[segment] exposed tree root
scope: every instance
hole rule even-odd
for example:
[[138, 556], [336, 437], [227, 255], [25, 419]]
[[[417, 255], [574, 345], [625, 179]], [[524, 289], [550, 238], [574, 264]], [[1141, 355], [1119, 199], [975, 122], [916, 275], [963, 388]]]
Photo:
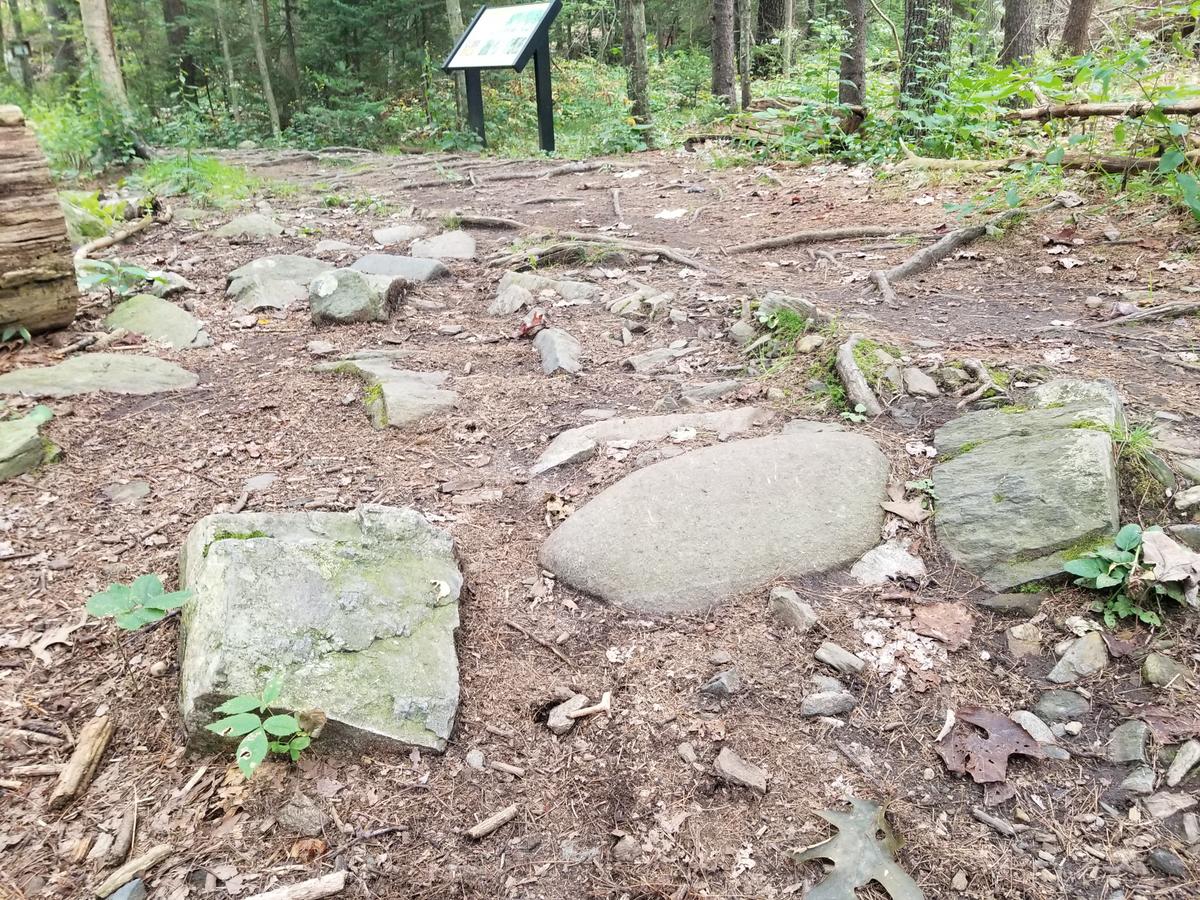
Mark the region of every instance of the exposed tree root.
[[998, 384], [984, 364], [979, 359], [963, 359], [963, 365], [976, 376], [978, 383], [977, 388], [962, 398], [956, 406], [960, 409], [977, 400], [982, 398], [992, 391], [1004, 396], [1008, 395], [1007, 390]]
[[1100, 329], [1137, 322], [1158, 321], [1189, 315], [1200, 312], [1200, 301], [1176, 301], [1141, 310], [1096, 324], [1093, 328]]
[[726, 254], [738, 254], [798, 245], [859, 238], [888, 237], [894, 235], [916, 233], [927, 229], [921, 227], [865, 226], [852, 226], [821, 230], [806, 230], [775, 237], [739, 244], [726, 248]]
[[[918, 156], [905, 146], [906, 158], [895, 165], [896, 171], [921, 170], [946, 171], [989, 171], [1008, 168], [1013, 165], [1040, 159], [1037, 154], [1030, 153], [1003, 159], [943, 159]], [[1142, 173], [1156, 171], [1160, 163], [1160, 157], [1139, 157], [1066, 153], [1057, 164], [1064, 169], [1095, 172], [1105, 174], [1119, 174]], [[1193, 163], [1200, 162], [1200, 152], [1192, 151], [1187, 154], [1187, 161]]]
[[835, 368], [846, 392], [847, 399], [851, 407], [855, 409], [861, 406], [865, 414], [875, 417], [882, 415], [883, 409], [854, 357], [855, 346], [863, 339], [861, 334], [852, 334], [838, 349], [835, 359]]

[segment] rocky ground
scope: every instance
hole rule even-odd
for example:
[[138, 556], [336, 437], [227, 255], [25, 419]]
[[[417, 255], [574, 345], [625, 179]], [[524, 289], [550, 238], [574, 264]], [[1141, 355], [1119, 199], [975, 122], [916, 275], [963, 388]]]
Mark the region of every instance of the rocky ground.
[[[0, 355], [0, 387], [13, 414], [14, 474], [48, 438], [59, 459], [6, 481], [0, 519], [0, 588], [11, 603], [0, 634], [1, 886], [15, 897], [92, 895], [120, 861], [165, 845], [144, 879], [152, 897], [247, 896], [342, 869], [348, 897], [801, 897], [823, 878], [843, 887], [878, 876], [846, 842], [876, 838], [874, 809], [843, 819], [834, 869], [791, 855], [837, 832], [821, 814], [880, 806], [902, 846], [895, 857], [917, 886], [890, 880], [892, 898], [1189, 898], [1200, 892], [1196, 691], [1199, 619], [1181, 606], [1159, 629], [1125, 623], [1105, 631], [1085, 592], [1048, 578], [1087, 536], [1127, 523], [1188, 525], [1200, 456], [1196, 316], [1106, 327], [1110, 316], [1194, 298], [1196, 229], [1163, 209], [1126, 206], [1098, 197], [1044, 215], [971, 245], [882, 300], [867, 278], [956, 226], [943, 204], [969, 199], [973, 186], [835, 167], [725, 169], [703, 154], [654, 153], [561, 168], [544, 162], [241, 153], [229, 157], [279, 184], [250, 209], [198, 211], [176, 197], [173, 220], [106, 252], [184, 280], [162, 300], [119, 304], [102, 289], [90, 294], [73, 329]], [[409, 750], [332, 729], [294, 764], [268, 762], [247, 782], [227, 750], [188, 750], [184, 716], [207, 689], [191, 677], [236, 642], [182, 655], [177, 615], [130, 634], [82, 613], [91, 594], [149, 572], [179, 583], [181, 547], [194, 534], [187, 579], [255, 653], [270, 643], [270, 624], [237, 617], [268, 609], [282, 632], [305, 598], [294, 577], [312, 558], [288, 548], [275, 513], [357, 514], [366, 505], [413, 508], [453, 538], [458, 570], [435, 548], [429, 610], [457, 607], [458, 706], [453, 725], [383, 712]], [[88, 722], [107, 713], [116, 729], [89, 787], [67, 803], [52, 799], [58, 774]], [[831, 402], [834, 350], [853, 333], [884, 414], [841, 413]], [[737, 244], [795, 231], [866, 225], [919, 229], [920, 237], [860, 238], [726, 254]], [[341, 551], [376, 566], [409, 523], [338, 530]], [[512, 224], [661, 245], [613, 257]], [[981, 360], [1006, 393], [959, 407], [976, 385], [968, 361]], [[315, 678], [290, 688], [306, 706], [343, 691]], [[325, 635], [382, 616], [347, 606]], [[219, 540], [211, 515], [230, 516], [243, 540]], [[512, 806], [511, 819], [479, 838], [465, 832]], [[121, 328], [110, 346], [71, 348], [82, 337]], [[1142, 424], [1147, 448], [1132, 467], [1124, 449]], [[416, 582], [383, 584], [378, 595], [412, 597]], [[330, 540], [344, 518], [311, 527]], [[373, 630], [367, 645], [411, 633]]]

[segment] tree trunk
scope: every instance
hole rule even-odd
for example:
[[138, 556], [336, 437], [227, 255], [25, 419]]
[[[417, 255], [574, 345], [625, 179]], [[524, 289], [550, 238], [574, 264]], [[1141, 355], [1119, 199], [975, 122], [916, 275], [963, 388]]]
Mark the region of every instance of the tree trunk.
[[860, 107], [864, 106], [867, 31], [866, 24], [866, 0], [845, 0], [847, 39], [840, 56], [838, 103], [849, 106]]
[[255, 8], [255, 0], [249, 0], [249, 12], [248, 19], [265, 101], [268, 109], [273, 136], [277, 139], [281, 137], [281, 128], [279, 111], [276, 101], [271, 79], [269, 67], [262, 35], [262, 25], [259, 19], [259, 12]]
[[188, 46], [190, 30], [187, 20], [187, 12], [184, 0], [162, 0], [161, 4], [165, 28], [167, 48], [172, 60], [183, 75], [184, 83], [191, 88], [200, 84], [200, 70]]
[[298, 62], [295, 18], [296, 20], [296, 0], [282, 0], [284, 39], [281, 51], [280, 62], [285, 85], [284, 96], [281, 112], [281, 123], [285, 128], [290, 121], [292, 112], [300, 97], [301, 91], [301, 78]]
[[971, 59], [978, 63], [996, 59], [996, 36], [1000, 23], [998, 0], [978, 0], [973, 10], [970, 51]]
[[[17, 0], [8, 0], [8, 6], [12, 23], [13, 37], [14, 43], [19, 45], [25, 42], [23, 25]], [[16, 58], [22, 84], [27, 94], [32, 91], [33, 83], [31, 61], [28, 55], [21, 55]]]
[[1096, 0], [1071, 0], [1069, 7], [1061, 41], [1062, 47], [1072, 55], [1080, 55], [1086, 51], [1090, 42], [1090, 25], [1095, 6]]
[[786, 7], [789, 0], [759, 0], [757, 15], [757, 35], [760, 42], [776, 36], [786, 27], [787, 20]]
[[937, 92], [943, 89], [947, 80], [950, 57], [950, 30], [952, 14], [952, 0], [906, 0], [903, 57], [900, 78], [900, 101], [902, 106], [928, 109], [933, 103]]
[[68, 13], [67, 7], [59, 0], [46, 0], [45, 6], [48, 29], [52, 38], [54, 47], [53, 68], [54, 74], [74, 76], [78, 69], [79, 62], [74, 40], [71, 35], [73, 31], [73, 23]]
[[795, 0], [784, 0], [784, 18], [781, 36], [781, 73], [786, 77], [790, 75], [794, 51], [794, 42], [796, 33], [795, 26]]
[[230, 105], [230, 111], [235, 121], [240, 121], [241, 115], [239, 89], [235, 74], [229, 45], [228, 34], [225, 23], [223, 0], [214, 0], [217, 30]]
[[[446, 0], [447, 20], [450, 33], [451, 46], [455, 43], [465, 30], [465, 26], [462, 11], [461, 0]], [[457, 71], [453, 74], [455, 85], [455, 99], [457, 115], [457, 121], [460, 128], [466, 120], [467, 111], [465, 85], [465, 76], [461, 71]], [[568, 23], [568, 30], [572, 25]], [[568, 59], [570, 51], [568, 48]]]
[[737, 102], [734, 80], [735, 65], [734, 28], [734, 0], [713, 0], [711, 54], [712, 52], [712, 92], [715, 97], [723, 101], [730, 110], [735, 109]]
[[799, 14], [796, 20], [797, 35], [802, 40], [806, 40], [809, 36], [811, 32], [811, 25], [815, 15], [815, 4], [816, 0], [800, 0]]
[[64, 218], [48, 169], [34, 136], [24, 125], [21, 109], [11, 106], [0, 106], [0, 328], [7, 324], [19, 325], [33, 332], [68, 326], [74, 318], [78, 297], [74, 266]]
[[1003, 43], [999, 57], [1000, 64], [1006, 66], [1025, 62], [1032, 58], [1037, 48], [1037, 9], [1036, 0], [1004, 0], [1003, 31]]
[[750, 0], [736, 0], [738, 27], [737, 35], [738, 39], [738, 69], [740, 81], [741, 107], [744, 111], [749, 105], [751, 100], [750, 90], [751, 66], [751, 50], [753, 39], [753, 28], [750, 12]]
[[627, 74], [627, 91], [632, 104], [631, 114], [639, 124], [647, 125], [651, 122], [648, 86], [648, 65], [646, 39], [645, 0], [621, 0], [620, 8], [623, 30], [623, 57]]
[[94, 58], [101, 89], [110, 103], [127, 119], [132, 119], [132, 109], [127, 95], [120, 64], [117, 57], [108, 4], [108, 0], [80, 0], [81, 19], [86, 42]]

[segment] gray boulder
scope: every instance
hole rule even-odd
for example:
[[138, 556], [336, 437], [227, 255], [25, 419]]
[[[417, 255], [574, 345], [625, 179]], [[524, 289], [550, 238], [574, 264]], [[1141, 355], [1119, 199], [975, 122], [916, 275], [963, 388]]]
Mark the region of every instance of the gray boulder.
[[434, 259], [419, 259], [407, 256], [384, 254], [368, 254], [357, 260], [351, 268], [366, 274], [389, 276], [393, 278], [401, 278], [414, 283], [423, 283], [448, 275], [449, 271], [444, 264]]
[[457, 393], [441, 387], [449, 376], [446, 372], [418, 372], [393, 368], [393, 356], [384, 351], [377, 354], [367, 353], [353, 355], [333, 362], [319, 364], [315, 370], [355, 375], [368, 384], [363, 401], [375, 428], [393, 427], [402, 428], [414, 426], [437, 414], [454, 408], [458, 400]]
[[152, 295], [143, 294], [132, 297], [118, 304], [104, 322], [109, 329], [123, 328], [149, 339], [177, 349], [187, 349], [210, 346], [212, 341], [200, 322], [188, 312], [171, 302]]
[[48, 443], [39, 435], [39, 427], [53, 417], [50, 408], [40, 405], [21, 418], [0, 421], [0, 482], [31, 471], [41, 465], [47, 459]]
[[860, 434], [783, 435], [730, 442], [696, 450], [637, 470], [584, 505], [553, 532], [541, 550], [542, 565], [571, 587], [623, 607], [658, 614], [699, 612], [742, 592], [758, 590], [779, 579], [795, 579], [850, 563], [876, 542], [882, 522], [880, 503], [888, 470], [887, 460], [873, 442]]
[[215, 234], [220, 237], [233, 238], [246, 238], [261, 239], [282, 235], [283, 227], [269, 217], [258, 213], [254, 213], [236, 218], [215, 230]]
[[275, 255], [258, 259], [240, 267], [227, 276], [226, 295], [233, 300], [237, 312], [248, 313], [263, 309], [287, 309], [293, 304], [303, 302], [307, 297], [307, 287], [317, 276], [334, 268], [329, 263], [296, 255]]
[[155, 357], [108, 353], [85, 353], [72, 356], [62, 362], [50, 366], [22, 368], [0, 375], [0, 395], [19, 395], [33, 397], [66, 397], [101, 392], [135, 395], [144, 395], [167, 391], [193, 388], [198, 382], [197, 376], [173, 363]]
[[388, 286], [354, 269], [338, 269], [320, 274], [309, 285], [308, 294], [312, 320], [316, 324], [347, 324], [374, 321], [383, 322], [389, 319], [391, 310], [388, 295]]
[[476, 252], [476, 243], [474, 238], [463, 230], [445, 232], [432, 237], [414, 240], [410, 248], [410, 254], [414, 257], [440, 259], [474, 259]]
[[413, 510], [369, 505], [350, 512], [221, 514], [205, 517], [190, 531], [181, 558], [181, 583], [193, 592], [182, 612], [181, 706], [185, 728], [198, 745], [215, 739], [202, 728], [214, 719], [213, 708], [231, 696], [260, 691], [271, 676], [283, 680], [278, 708], [295, 711], [315, 709], [324, 712], [329, 721], [320, 739], [362, 747], [383, 741], [443, 751], [453, 728], [459, 693], [454, 633], [459, 623], [458, 603], [462, 582], [450, 538]]

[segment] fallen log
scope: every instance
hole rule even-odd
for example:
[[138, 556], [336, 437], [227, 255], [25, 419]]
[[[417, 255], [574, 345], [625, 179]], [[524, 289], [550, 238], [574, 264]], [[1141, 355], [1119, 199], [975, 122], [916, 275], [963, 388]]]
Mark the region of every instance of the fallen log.
[[861, 405], [863, 413], [873, 417], [882, 415], [883, 409], [854, 357], [855, 346], [863, 339], [861, 334], [852, 334], [838, 349], [835, 359], [835, 368], [845, 389], [847, 399], [852, 409], [857, 410]]
[[739, 244], [726, 248], [725, 253], [731, 255], [804, 244], [829, 242], [848, 239], [886, 237], [903, 234], [909, 234], [927, 230], [922, 227], [898, 226], [851, 226], [820, 230], [805, 230], [770, 238]]
[[1037, 107], [1007, 111], [1000, 118], [1010, 121], [1042, 121], [1061, 118], [1112, 117], [1139, 117], [1156, 110], [1168, 115], [1192, 116], [1200, 114], [1200, 98], [1192, 98], [1176, 102], [1159, 104], [1148, 101], [1093, 103], [1088, 102], [1080, 103], [1051, 104]]
[[251, 896], [246, 900], [318, 900], [340, 892], [345, 889], [346, 870], [340, 870], [319, 877]]
[[[1067, 153], [1055, 164], [1066, 170], [1098, 172], [1104, 174], [1117, 175], [1156, 172], [1160, 164], [1160, 157], [1137, 157], [1113, 155], [1099, 155], [1083, 153]], [[942, 159], [917, 156], [905, 148], [907, 157], [895, 165], [895, 171], [923, 170], [938, 171], [988, 171], [1004, 169], [1018, 164], [1041, 161], [1045, 161], [1043, 157], [1030, 153], [1003, 159]], [[1200, 163], [1200, 151], [1190, 151], [1185, 158], [1186, 162], [1194, 164]]]
[[60, 775], [49, 800], [49, 807], [53, 810], [58, 810], [66, 806], [88, 787], [93, 778], [114, 731], [115, 723], [110, 715], [104, 715], [92, 719], [81, 729], [74, 751]]

